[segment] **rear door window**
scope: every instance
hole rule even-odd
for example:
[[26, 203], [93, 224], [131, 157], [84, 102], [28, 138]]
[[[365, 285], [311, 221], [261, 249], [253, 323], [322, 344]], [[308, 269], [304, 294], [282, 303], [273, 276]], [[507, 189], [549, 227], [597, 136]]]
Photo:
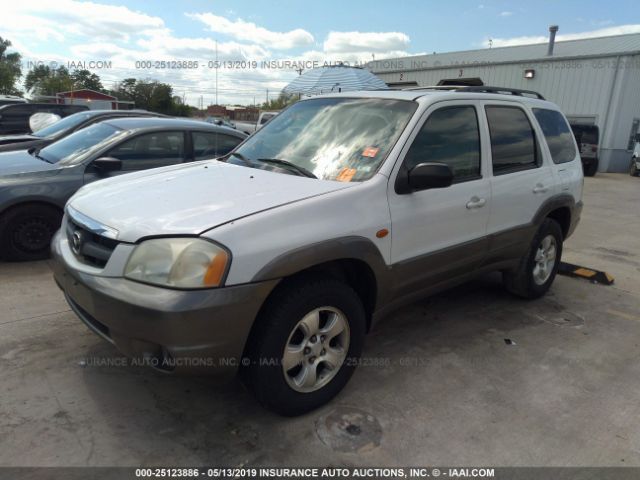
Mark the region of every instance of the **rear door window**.
[[548, 145], [554, 163], [559, 164], [572, 161], [576, 156], [576, 150], [572, 133], [566, 121], [560, 112], [554, 110], [534, 108], [533, 112], [542, 130]]
[[486, 112], [491, 140], [493, 175], [500, 175], [538, 167], [538, 155], [534, 130], [526, 114], [521, 108], [508, 106], [486, 106]]

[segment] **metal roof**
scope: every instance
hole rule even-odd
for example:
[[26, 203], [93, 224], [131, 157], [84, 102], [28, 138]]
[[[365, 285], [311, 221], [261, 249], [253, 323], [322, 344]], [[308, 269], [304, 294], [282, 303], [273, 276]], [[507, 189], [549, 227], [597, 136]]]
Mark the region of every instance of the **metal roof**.
[[426, 55], [412, 56], [381, 60], [370, 62], [368, 66], [372, 72], [377, 73], [445, 68], [463, 65], [475, 65], [505, 63], [516, 63], [586, 57], [597, 57], [635, 54], [640, 53], [640, 34], [627, 34], [622, 35], [555, 42], [553, 56], [547, 56], [548, 42], [528, 45], [501, 47]]

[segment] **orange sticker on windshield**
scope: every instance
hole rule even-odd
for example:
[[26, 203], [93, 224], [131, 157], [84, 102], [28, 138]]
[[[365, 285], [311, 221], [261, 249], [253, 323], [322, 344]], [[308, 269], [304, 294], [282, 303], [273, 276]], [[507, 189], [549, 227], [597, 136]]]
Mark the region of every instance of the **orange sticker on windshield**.
[[362, 155], [362, 156], [366, 157], [373, 158], [378, 154], [379, 150], [379, 148], [375, 147], [368, 147], [363, 150]]
[[336, 178], [337, 181], [346, 182], [350, 182], [356, 173], [357, 171], [356, 169], [348, 168], [344, 167], [338, 174]]

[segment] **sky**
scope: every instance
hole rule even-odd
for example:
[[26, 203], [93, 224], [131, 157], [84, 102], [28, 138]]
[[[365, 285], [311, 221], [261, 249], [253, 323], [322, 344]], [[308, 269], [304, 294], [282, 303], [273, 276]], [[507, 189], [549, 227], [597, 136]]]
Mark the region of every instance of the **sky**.
[[249, 0], [137, 1], [24, 0], [3, 3], [0, 36], [11, 41], [14, 49], [23, 55], [23, 73], [36, 64], [63, 65], [70, 67], [84, 67], [98, 74], [108, 89], [126, 77], [153, 79], [173, 84], [174, 93], [192, 105], [229, 104], [250, 104], [272, 98], [297, 75], [296, 68], [310, 68], [327, 63], [361, 64], [370, 60], [415, 55], [543, 42], [547, 41], [549, 24], [559, 24], [558, 40], [640, 32], [637, 0], [580, 1], [566, 0], [493, 1], [339, 0], [296, 1], [292, 0]]

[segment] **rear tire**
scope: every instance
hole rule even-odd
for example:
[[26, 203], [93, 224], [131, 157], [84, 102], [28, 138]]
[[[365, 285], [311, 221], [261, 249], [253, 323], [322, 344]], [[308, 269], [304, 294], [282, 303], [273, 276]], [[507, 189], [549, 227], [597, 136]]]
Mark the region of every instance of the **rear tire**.
[[596, 175], [598, 168], [598, 160], [596, 159], [591, 163], [587, 165], [585, 165], [583, 171], [584, 171], [584, 175], [588, 177], [592, 177]]
[[319, 276], [303, 276], [282, 285], [268, 300], [250, 336], [241, 373], [242, 380], [263, 406], [282, 415], [293, 416], [305, 413], [321, 406], [329, 401], [342, 390], [355, 370], [362, 351], [366, 327], [365, 310], [359, 297], [349, 285], [329, 277]]
[[521, 260], [516, 270], [503, 272], [503, 282], [507, 290], [515, 295], [529, 299], [539, 298], [547, 292], [554, 280], [561, 260], [563, 235], [560, 225], [554, 219], [546, 218], [538, 230], [528, 250]]
[[0, 219], [0, 256], [6, 261], [25, 261], [40, 260], [48, 258], [50, 254], [50, 246], [53, 235], [60, 228], [62, 213], [53, 206], [32, 204], [15, 207], [6, 212]]
[[636, 159], [632, 157], [632, 161], [630, 167], [629, 174], [632, 176], [638, 176], [639, 173], [636, 164]]

